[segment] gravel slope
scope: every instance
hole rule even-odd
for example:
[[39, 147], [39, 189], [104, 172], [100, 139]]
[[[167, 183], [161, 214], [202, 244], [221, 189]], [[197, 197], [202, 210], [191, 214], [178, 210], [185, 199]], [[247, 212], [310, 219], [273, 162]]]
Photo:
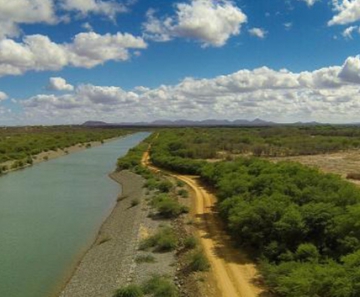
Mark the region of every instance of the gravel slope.
[[[106, 220], [101, 228], [96, 241], [82, 259], [72, 277], [60, 295], [60, 297], [111, 297], [116, 289], [127, 282], [135, 269], [134, 258], [137, 249], [140, 236], [140, 225], [144, 215], [141, 209], [144, 199], [143, 178], [128, 171], [111, 173], [110, 177], [122, 185], [122, 195], [110, 216]], [[131, 205], [132, 199], [138, 199], [141, 203], [133, 207]]]

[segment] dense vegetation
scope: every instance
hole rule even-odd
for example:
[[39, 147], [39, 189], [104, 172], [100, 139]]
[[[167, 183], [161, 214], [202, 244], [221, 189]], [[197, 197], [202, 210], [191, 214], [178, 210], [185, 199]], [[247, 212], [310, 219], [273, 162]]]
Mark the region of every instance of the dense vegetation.
[[63, 150], [68, 147], [78, 144], [87, 144], [94, 141], [103, 141], [107, 139], [124, 135], [130, 133], [130, 130], [116, 129], [94, 129], [81, 127], [67, 126], [60, 126], [56, 127], [32, 127], [10, 128], [0, 128], [0, 163], [1, 163], [11, 160], [17, 160], [25, 163], [33, 156], [45, 151], [55, 150]]
[[353, 149], [360, 148], [360, 129], [356, 127], [322, 126], [309, 127], [279, 127], [257, 128], [190, 128], [162, 130], [160, 139], [156, 142], [160, 146], [165, 146], [171, 151], [172, 161], [179, 162], [179, 158], [203, 159], [216, 158], [234, 154], [251, 154], [255, 156], [279, 156], [308, 155], [334, 152], [347, 149]]
[[[229, 142], [231, 135], [221, 134], [219, 130], [187, 129], [160, 132], [159, 137], [155, 139], [151, 149], [151, 159], [155, 164], [164, 168], [184, 173], [198, 173], [203, 181], [216, 189], [219, 200], [219, 211], [229, 231], [240, 246], [248, 249], [260, 262], [265, 280], [269, 287], [280, 296], [299, 297], [355, 297], [360, 295], [360, 192], [358, 188], [334, 175], [324, 174], [296, 163], [282, 162], [276, 164], [257, 158], [239, 158], [235, 160], [212, 163], [207, 163], [197, 159], [208, 158], [209, 154], [203, 150], [218, 150], [219, 146], [208, 140], [212, 145], [206, 148], [200, 139], [222, 139]], [[359, 131], [346, 128], [319, 127], [310, 129], [315, 137], [310, 137], [314, 148], [324, 147], [322, 144], [340, 141], [342, 148], [355, 148]], [[281, 140], [279, 148], [300, 147], [300, 142], [288, 135]], [[261, 130], [255, 128], [253, 139], [257, 139]], [[226, 142], [223, 147], [234, 145]], [[332, 150], [341, 148], [333, 145]], [[324, 151], [316, 149], [311, 153]], [[200, 145], [200, 149], [196, 145], [197, 141]]]

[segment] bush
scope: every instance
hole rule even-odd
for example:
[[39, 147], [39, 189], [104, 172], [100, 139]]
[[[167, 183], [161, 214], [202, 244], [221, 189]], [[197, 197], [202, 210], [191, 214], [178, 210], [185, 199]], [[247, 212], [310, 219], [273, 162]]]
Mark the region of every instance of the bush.
[[189, 256], [189, 262], [188, 267], [189, 267], [191, 271], [207, 271], [210, 267], [209, 263], [207, 259], [202, 250], [198, 250], [194, 252]]
[[188, 212], [188, 208], [187, 207], [180, 204], [175, 200], [169, 197], [169, 196], [165, 194], [161, 194], [153, 198], [152, 204], [153, 208], [154, 206], [158, 212], [160, 216], [167, 218], [171, 218], [179, 216], [180, 214]]
[[168, 193], [172, 189], [173, 185], [170, 181], [163, 181], [159, 183], [157, 187], [160, 192], [164, 193]]
[[144, 295], [142, 290], [139, 286], [132, 284], [121, 288], [116, 291], [113, 297], [141, 297]]
[[177, 187], [184, 187], [185, 185], [185, 183], [183, 181], [179, 180], [177, 180], [177, 184], [176, 182]]
[[143, 285], [143, 291], [147, 294], [152, 294], [152, 296], [157, 297], [176, 297], [178, 296], [178, 292], [176, 287], [172, 282], [171, 284], [170, 280], [162, 276], [155, 275]]
[[189, 194], [187, 190], [183, 189], [181, 189], [178, 191], [178, 195], [184, 198], [188, 198]]
[[170, 227], [163, 227], [155, 234], [145, 239], [140, 243], [140, 247], [138, 247], [142, 250], [145, 250], [150, 248], [154, 248], [155, 251], [160, 252], [166, 252], [171, 251], [175, 249], [177, 245], [177, 240], [175, 235], [173, 231]]
[[184, 241], [184, 247], [188, 249], [192, 249], [196, 247], [198, 243], [196, 238], [193, 236], [188, 236]]

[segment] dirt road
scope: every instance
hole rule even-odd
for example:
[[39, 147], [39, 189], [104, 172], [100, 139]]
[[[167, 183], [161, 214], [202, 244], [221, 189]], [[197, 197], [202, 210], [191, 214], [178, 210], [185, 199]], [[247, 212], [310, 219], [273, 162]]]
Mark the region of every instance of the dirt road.
[[[183, 181], [192, 189], [194, 200], [192, 212], [195, 218], [198, 235], [207, 257], [211, 265], [214, 276], [217, 281], [217, 285], [223, 297], [264, 297], [268, 295], [254, 282], [257, 276], [257, 270], [254, 264], [243, 255], [239, 249], [235, 249], [228, 235], [223, 230], [221, 222], [214, 211], [214, 207], [216, 202], [216, 198], [204, 188], [200, 184], [197, 177], [184, 175], [170, 174], [176, 178]], [[159, 169], [149, 164], [149, 154], [145, 153], [142, 160], [143, 165], [147, 166], [153, 170], [159, 171]]]

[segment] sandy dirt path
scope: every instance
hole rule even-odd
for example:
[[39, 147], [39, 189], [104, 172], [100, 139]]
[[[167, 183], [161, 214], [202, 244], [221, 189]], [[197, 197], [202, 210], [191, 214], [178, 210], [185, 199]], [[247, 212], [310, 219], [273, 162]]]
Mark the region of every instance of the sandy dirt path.
[[[184, 175], [170, 174], [174, 177], [184, 182], [192, 189], [194, 200], [192, 212], [196, 220], [195, 225], [202, 245], [212, 268], [212, 272], [217, 280], [217, 285], [223, 297], [264, 297], [268, 296], [261, 287], [256, 284], [257, 272], [256, 266], [243, 255], [239, 249], [234, 248], [232, 243], [229, 237], [223, 229], [221, 221], [217, 216], [214, 210], [216, 198], [203, 187], [201, 186], [197, 177]], [[159, 169], [150, 164], [148, 151], [143, 155], [142, 164], [155, 171], [159, 171]]]

